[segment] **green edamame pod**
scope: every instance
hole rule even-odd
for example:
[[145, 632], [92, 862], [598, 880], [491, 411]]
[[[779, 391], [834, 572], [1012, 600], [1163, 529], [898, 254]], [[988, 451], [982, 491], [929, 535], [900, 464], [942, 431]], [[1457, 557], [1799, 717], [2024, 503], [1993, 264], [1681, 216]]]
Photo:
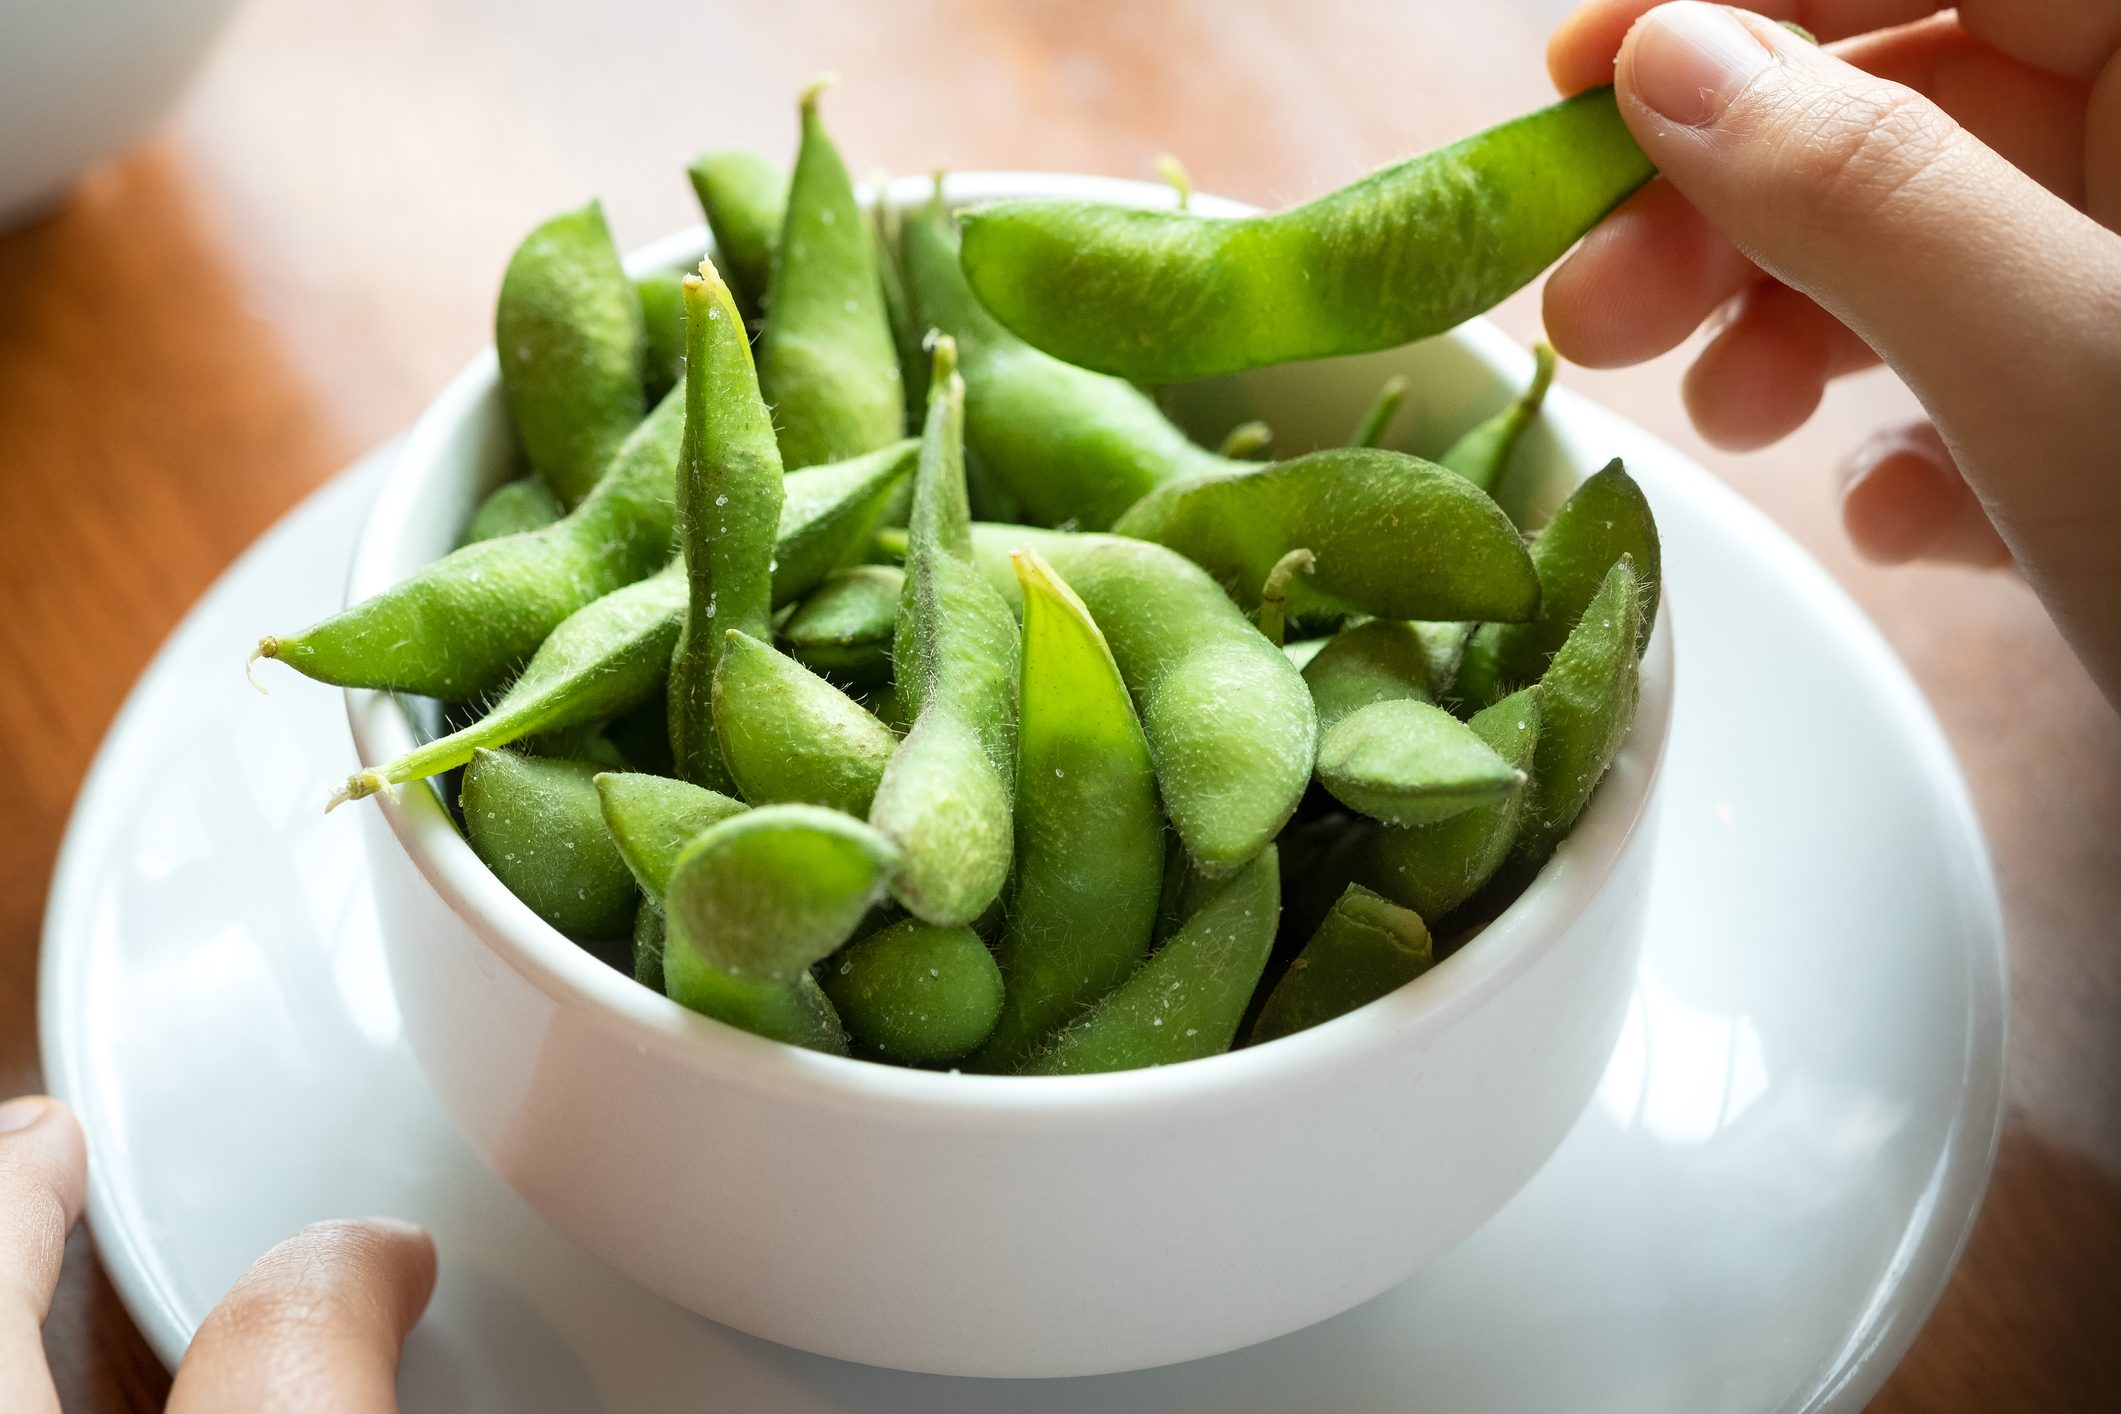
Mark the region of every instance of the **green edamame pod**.
[[502, 391], [520, 444], [534, 470], [566, 507], [580, 502], [643, 413], [646, 336], [640, 300], [623, 269], [599, 202], [550, 218], [529, 234], [510, 259], [497, 301], [496, 340]]
[[885, 446], [904, 435], [905, 413], [897, 356], [885, 311], [875, 248], [845, 167], [818, 117], [818, 99], [829, 79], [807, 88], [801, 99], [802, 138], [773, 265], [759, 353], [759, 380], [777, 422], [782, 460], [791, 469], [847, 458]]
[[1527, 869], [1546, 860], [1576, 821], [1625, 738], [1633, 719], [1639, 695], [1638, 640], [1652, 586], [1638, 575], [1632, 557], [1624, 555], [1612, 567], [1540, 680], [1542, 719], [1534, 756], [1530, 797], [1524, 809], [1512, 855]]
[[1491, 307], [1535, 277], [1655, 171], [1621, 120], [1611, 88], [1590, 91], [1369, 176], [1286, 212], [1233, 220], [1080, 201], [1006, 202], [966, 213], [963, 261], [972, 287], [1000, 321], [1030, 342], [1069, 362], [1148, 384], [1179, 382], [1281, 363], [1399, 346], [1446, 330]]
[[995, 952], [1007, 987], [998, 1025], [967, 1068], [988, 1071], [1012, 1071], [1044, 1037], [1125, 980], [1150, 947], [1156, 926], [1165, 855], [1163, 821], [1147, 742], [1111, 653], [1085, 605], [1034, 551], [1014, 557], [1023, 598], [1015, 815], [1017, 842], [1011, 903]]
[[[386, 786], [431, 775], [465, 762], [474, 746], [500, 747], [532, 734], [610, 720], [639, 710], [665, 683], [690, 595], [683, 562], [676, 561], [654, 576], [597, 599], [563, 621], [539, 647], [522, 674], [481, 719], [418, 747], [380, 770], [357, 773], [331, 802], [362, 798]], [[780, 560], [772, 578], [776, 594], [796, 595], [812, 586], [835, 562], [857, 552], [905, 472], [900, 456], [881, 454], [790, 474], [780, 520]]]
[[1065, 1074], [1122, 1070], [1201, 1058], [1228, 1051], [1270, 953], [1281, 909], [1276, 851], [1270, 844], [1225, 884], [1127, 980], [1058, 1033], [1021, 1070], [1027, 1074]]
[[1132, 384], [1071, 366], [1034, 349], [997, 323], [964, 283], [956, 225], [938, 198], [905, 216], [902, 243], [908, 287], [921, 320], [958, 340], [967, 388], [967, 443], [970, 456], [1022, 506], [1026, 517], [1045, 524], [1104, 530], [1141, 496], [1168, 482], [1234, 465], [1195, 444]]
[[329, 684], [406, 692], [449, 700], [473, 700], [498, 691], [565, 619], [606, 594], [648, 576], [668, 561], [673, 527], [673, 488], [684, 424], [683, 398], [673, 392], [628, 436], [594, 490], [568, 516], [542, 529], [464, 546], [389, 589], [291, 636], [263, 638], [254, 656], [278, 659], [309, 677]]
[[838, 571], [817, 587], [780, 626], [779, 637], [792, 657], [812, 670], [851, 682], [867, 684], [887, 680], [891, 671], [891, 647], [904, 587], [904, 572], [893, 566], [864, 564]]
[[535, 478], [523, 478], [502, 484], [482, 501], [467, 524], [459, 541], [459, 547], [546, 527], [558, 521], [564, 513], [549, 489]]
[[935, 341], [930, 400], [910, 522], [904, 593], [894, 643], [894, 682], [901, 710], [912, 714], [912, 724], [889, 764], [869, 815], [872, 822], [899, 845], [903, 856], [892, 890], [914, 915], [942, 925], [973, 922], [998, 896], [1007, 876], [1013, 845], [1011, 814], [1018, 665], [1018, 639], [1009, 607], [984, 580], [972, 557], [963, 466], [964, 383], [955, 370], [955, 344], [945, 335]]
[[1642, 652], [1655, 616], [1661, 572], [1661, 555], [1656, 524], [1646, 499], [1618, 458], [1579, 486], [1533, 541], [1530, 553], [1541, 587], [1540, 617], [1523, 623], [1486, 623], [1468, 640], [1454, 689], [1460, 698], [1477, 706], [1496, 699], [1515, 686], [1538, 680], [1618, 558], [1632, 557], [1644, 596], [1636, 652]]
[[1255, 856], [1292, 816], [1313, 773], [1318, 724], [1309, 691], [1291, 660], [1266, 640], [1204, 570], [1164, 547], [1114, 535], [1075, 535], [983, 523], [973, 529], [973, 544], [988, 579], [1020, 603], [1008, 552], [1035, 548], [1080, 597], [1102, 631], [1140, 715], [1165, 809], [1194, 861], [1212, 875], [1226, 875]]
[[1248, 1038], [1255, 1044], [1298, 1032], [1345, 1014], [1386, 995], [1426, 972], [1434, 964], [1430, 932], [1419, 915], [1357, 884], [1349, 884], [1270, 994]]
[[638, 893], [633, 879], [606, 829], [594, 780], [600, 768], [593, 763], [479, 750], [464, 773], [460, 796], [467, 836], [474, 851], [517, 897], [557, 930], [577, 939], [617, 939], [630, 933]]
[[564, 621], [541, 646], [516, 682], [479, 721], [418, 746], [384, 767], [355, 773], [326, 807], [372, 795], [385, 787], [427, 777], [469, 761], [475, 749], [505, 746], [531, 735], [609, 719], [640, 705], [665, 679], [686, 598], [682, 566], [674, 565], [663, 572], [597, 600]]
[[904, 1064], [923, 1065], [951, 1061], [974, 1049], [990, 1034], [1003, 1005], [1004, 983], [993, 957], [973, 929], [962, 925], [942, 927], [910, 917], [848, 945], [822, 971], [821, 986], [837, 1010], [858, 1051]]
[[1375, 448], [1383, 446], [1387, 435], [1408, 391], [1408, 380], [1403, 376], [1394, 374], [1386, 379], [1352, 435], [1349, 446]]
[[841, 812], [811, 806], [782, 804], [752, 808], [711, 826], [686, 845], [670, 875], [664, 902], [669, 928], [664, 964], [674, 997], [680, 980], [702, 969], [745, 979], [789, 983], [841, 946], [884, 892], [899, 852], [880, 832]]
[[807, 594], [835, 571], [859, 561], [894, 508], [902, 504], [918, 460], [919, 442], [910, 438], [841, 462], [786, 473], [780, 532], [773, 565], [774, 603], [783, 604]]
[[749, 808], [743, 802], [714, 791], [671, 778], [630, 772], [601, 772], [593, 778], [604, 824], [619, 854], [646, 897], [660, 907], [667, 892], [669, 877], [685, 845], [706, 829]]
[[666, 921], [660, 906], [652, 900], [643, 898], [638, 905], [630, 941], [633, 974], [636, 981], [660, 994], [664, 991], [663, 956], [666, 932]]
[[1251, 607], [1276, 562], [1293, 549], [1308, 548], [1317, 556], [1312, 574], [1289, 585], [1289, 612], [1325, 611], [1360, 612], [1390, 618], [1513, 621], [1529, 618], [1539, 607], [1539, 582], [1518, 532], [1500, 508], [1469, 482], [1419, 458], [1377, 449], [1347, 448], [1197, 477], [1152, 491], [1117, 521], [1115, 533], [1164, 544], [1200, 564]]
[[1360, 813], [1388, 824], [1409, 826], [1433, 823], [1521, 791], [1527, 779], [1449, 712], [1416, 698], [1376, 702], [1353, 711], [1321, 735], [1317, 770], [1320, 781], [1333, 796]]
[[826, 806], [857, 816], [866, 815], [898, 740], [888, 728], [841, 690], [781, 653], [739, 631], [731, 630], [713, 678], [713, 718], [723, 760], [745, 799], [757, 805], [790, 802]]
[[1556, 360], [1554, 348], [1543, 340], [1534, 344], [1534, 374], [1528, 387], [1503, 410], [1464, 433], [1439, 459], [1439, 464], [1455, 472], [1492, 495], [1499, 486], [1517, 446], [1538, 415], [1553, 376]]
[[[1434, 824], [1377, 830], [1357, 847], [1355, 877], [1363, 884], [1428, 919], [1440, 921], [1480, 890], [1504, 863], [1515, 840], [1521, 811], [1531, 793], [1528, 787]], [[1515, 770], [1531, 773], [1542, 720], [1542, 688], [1535, 684], [1476, 713], [1467, 726]]]
[[710, 151], [696, 160], [688, 173], [713, 238], [716, 261], [748, 321], [758, 320], [768, 290], [774, 249], [778, 242], [788, 200], [788, 178], [779, 167], [746, 151]]
[[688, 606], [670, 666], [668, 710], [672, 749], [679, 775], [700, 785], [721, 786], [730, 782], [712, 721], [714, 671], [730, 629], [762, 638], [770, 633], [774, 561], [784, 493], [781, 463], [770, 414], [760, 394], [748, 340], [731, 293], [710, 262], [702, 260], [698, 275], [685, 280], [688, 337], [685, 439], [676, 489], [679, 538], [689, 586]]
[[1402, 700], [1427, 701], [1431, 668], [1426, 645], [1413, 625], [1401, 620], [1371, 619], [1346, 627], [1315, 651], [1301, 671], [1317, 710], [1322, 736], [1355, 711], [1378, 702]]
[[635, 288], [642, 307], [645, 335], [644, 386], [650, 401], [658, 400], [682, 379], [685, 354], [685, 318], [682, 275], [675, 272], [658, 272], [635, 279]]

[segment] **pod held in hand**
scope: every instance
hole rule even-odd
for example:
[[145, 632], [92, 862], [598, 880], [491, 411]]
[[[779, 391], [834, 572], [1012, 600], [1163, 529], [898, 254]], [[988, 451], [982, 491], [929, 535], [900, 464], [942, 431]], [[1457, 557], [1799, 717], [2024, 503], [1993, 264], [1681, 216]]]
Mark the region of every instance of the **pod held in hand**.
[[1000, 322], [1031, 343], [1071, 363], [1147, 384], [1180, 382], [1277, 364], [1399, 346], [1446, 330], [1486, 310], [1533, 279], [1655, 171], [1622, 120], [1610, 87], [1584, 93], [1378, 172], [1312, 202], [1280, 213], [1233, 219], [1081, 201], [1008, 201], [965, 213], [963, 262], [971, 286]]

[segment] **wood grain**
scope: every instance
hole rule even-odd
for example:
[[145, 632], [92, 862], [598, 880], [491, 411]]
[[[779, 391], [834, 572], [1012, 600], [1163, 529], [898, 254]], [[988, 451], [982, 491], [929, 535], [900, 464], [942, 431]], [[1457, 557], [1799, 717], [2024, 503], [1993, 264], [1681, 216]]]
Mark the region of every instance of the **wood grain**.
[[[56, 217], [0, 241], [0, 605], [0, 1095], [36, 1087], [35, 961], [42, 902], [70, 800], [123, 693], [182, 610], [261, 529], [365, 447], [397, 430], [488, 336], [491, 294], [514, 238], [545, 213], [600, 193], [625, 245], [695, 220], [681, 166], [707, 144], [788, 150], [795, 89], [821, 68], [845, 76], [830, 113], [858, 167], [1045, 167], [1148, 177], [1157, 153], [1177, 152], [1202, 188], [1272, 203], [1321, 191], [1386, 158], [1449, 138], [1545, 100], [1538, 46], [1565, 0], [1422, 7], [1377, 0], [1170, 0], [924, 0], [892, 6], [528, 0], [370, 0], [356, 7], [255, 0], [157, 142], [91, 178]], [[1835, 529], [1831, 468], [1864, 433], [1916, 410], [1885, 374], [1836, 388], [1810, 428], [1770, 452], [1740, 459], [1713, 454], [1687, 430], [1675, 389], [1685, 353], [1625, 373], [1564, 375], [1726, 476], [1829, 565], [1874, 616], [1931, 697], [1965, 765], [1997, 858], [2011, 934], [2014, 1023], [2009, 1127], [1986, 1211], [1941, 1308], [1876, 1405], [1883, 1411], [2121, 1408], [2121, 947], [2121, 727], [2016, 579], [1942, 570], [1883, 572], [1854, 563]], [[166, 1380], [77, 1234], [46, 1337], [70, 1411], [157, 1409]], [[1533, 333], [1537, 303], [1521, 296], [1500, 313], [1513, 334]]]

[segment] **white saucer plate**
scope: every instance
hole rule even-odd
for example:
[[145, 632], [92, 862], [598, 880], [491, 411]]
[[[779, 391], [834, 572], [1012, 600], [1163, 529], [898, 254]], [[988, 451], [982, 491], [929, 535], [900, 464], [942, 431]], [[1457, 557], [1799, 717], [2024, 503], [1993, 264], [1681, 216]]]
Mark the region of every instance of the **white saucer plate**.
[[1339, 1318], [1251, 1349], [1172, 1368], [1082, 1380], [999, 1383], [898, 1374], [809, 1356], [726, 1330], [648, 1295], [559, 1237], [458, 1142], [400, 1037], [354, 818], [318, 808], [353, 763], [339, 694], [278, 674], [269, 699], [245, 686], [240, 664], [260, 632], [331, 611], [382, 451], [300, 506], [235, 564], [163, 647], [113, 726], [75, 810], [46, 916], [40, 1020], [49, 1083], [81, 1112], [94, 1158], [89, 1217], [114, 1283], [159, 1355], [173, 1363], [211, 1306], [255, 1256], [301, 1223], [330, 1216], [393, 1213], [428, 1225], [440, 1244], [443, 1277], [402, 1366], [407, 1411], [1027, 1411], [1553, 1411], [1854, 1411], [1880, 1386], [1934, 1305], [1963, 1244], [1987, 1180], [2001, 1119], [2006, 1004], [2000, 914], [1985, 849], [1961, 777], [1928, 707], [1876, 632], [1818, 566], [1731, 491], [1637, 429], [1578, 402], [1575, 416], [1628, 461], [1659, 513], [1681, 665], [1649, 934], [1623, 1038], [1592, 1104], [1550, 1163], [1498, 1217], [1413, 1281]]

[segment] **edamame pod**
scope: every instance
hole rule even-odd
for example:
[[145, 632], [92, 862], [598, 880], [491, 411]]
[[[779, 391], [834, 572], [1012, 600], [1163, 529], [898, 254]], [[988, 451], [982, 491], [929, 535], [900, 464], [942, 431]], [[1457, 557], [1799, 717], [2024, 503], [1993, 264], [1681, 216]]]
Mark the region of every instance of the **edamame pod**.
[[1272, 991], [1249, 1034], [1254, 1045], [1324, 1023], [1386, 995], [1426, 972], [1434, 964], [1430, 932], [1419, 915], [1357, 884], [1350, 883]]
[[966, 1068], [987, 1071], [1012, 1071], [1042, 1039], [1125, 980], [1150, 947], [1155, 930], [1165, 861], [1164, 831], [1149, 748], [1113, 656], [1083, 602], [1034, 551], [1014, 557], [1023, 599], [1015, 816], [1017, 843], [1010, 907], [995, 952], [1007, 986], [998, 1025]]
[[396, 585], [295, 635], [262, 639], [254, 656], [278, 659], [313, 679], [334, 685], [406, 692], [449, 700], [473, 700], [498, 691], [565, 619], [604, 595], [651, 574], [669, 558], [673, 523], [673, 488], [685, 417], [682, 397], [673, 392], [626, 438], [598, 486], [569, 515], [545, 528], [465, 546]]
[[785, 216], [788, 198], [788, 177], [778, 166], [748, 152], [728, 150], [704, 153], [687, 172], [713, 238], [717, 263], [748, 321], [758, 320], [769, 285], [773, 254]]
[[904, 435], [905, 415], [897, 356], [885, 311], [875, 249], [846, 170], [818, 117], [818, 99], [830, 80], [822, 80], [805, 91], [801, 100], [802, 138], [774, 260], [759, 354], [759, 381], [777, 423], [782, 461], [790, 469], [848, 458], [883, 446]]
[[1360, 612], [1390, 618], [1513, 621], [1529, 618], [1539, 609], [1539, 582], [1517, 530], [1497, 505], [1463, 479], [1419, 458], [1377, 449], [1347, 447], [1262, 466], [1250, 465], [1170, 484], [1148, 494], [1116, 522], [1115, 533], [1166, 545], [1195, 561], [1252, 607], [1275, 562], [1295, 548], [1309, 548], [1317, 558], [1313, 572], [1289, 585], [1290, 614], [1320, 611]]
[[730, 629], [762, 638], [770, 633], [774, 560], [783, 497], [782, 468], [771, 417], [760, 394], [747, 337], [730, 292], [710, 262], [702, 260], [698, 275], [685, 280], [688, 339], [685, 439], [677, 484], [677, 523], [689, 589], [687, 608], [669, 670], [669, 729], [678, 775], [695, 783], [718, 788], [730, 782], [712, 720], [714, 672]]
[[578, 939], [610, 939], [628, 936], [638, 896], [635, 882], [606, 829], [594, 780], [600, 767], [588, 762], [479, 750], [465, 771], [460, 796], [467, 837], [475, 853], [518, 898], [559, 931]]
[[871, 202], [868, 211], [873, 243], [876, 249], [881, 294], [901, 376], [901, 393], [908, 421], [917, 425], [925, 416], [928, 358], [925, 342], [928, 326], [921, 321], [905, 281], [902, 251], [902, 219], [898, 206], [888, 197], [889, 175], [875, 170], [870, 177]]
[[666, 932], [666, 922], [660, 905], [648, 898], [642, 898], [637, 907], [630, 944], [633, 977], [637, 982], [660, 994], [664, 992], [663, 956]]
[[664, 902], [669, 925], [664, 964], [674, 997], [682, 980], [703, 969], [745, 979], [788, 983], [804, 975], [812, 965], [838, 949], [883, 894], [899, 852], [880, 832], [843, 813], [813, 806], [781, 804], [752, 808], [709, 827], [685, 847], [671, 873]]
[[951, 1061], [974, 1049], [992, 1030], [1003, 1005], [1004, 980], [985, 944], [969, 926], [941, 927], [910, 917], [848, 945], [822, 969], [821, 985], [842, 1019], [858, 1051], [902, 1064], [925, 1065]]
[[550, 218], [534, 230], [513, 253], [497, 301], [496, 342], [502, 391], [520, 444], [533, 469], [566, 507], [581, 501], [643, 414], [646, 336], [640, 300], [623, 269], [599, 203]]
[[1008, 553], [1026, 547], [1036, 549], [1080, 597], [1103, 633], [1140, 715], [1165, 809], [1194, 861], [1212, 875], [1226, 875], [1255, 856], [1288, 822], [1312, 777], [1318, 724], [1309, 691], [1291, 660], [1266, 640], [1205, 571], [1168, 548], [1114, 535], [1070, 535], [1021, 527], [982, 524], [973, 528], [973, 543], [991, 584], [1015, 590]]
[[682, 380], [685, 354], [685, 317], [682, 274], [664, 271], [637, 278], [634, 283], [642, 309], [645, 333], [644, 387], [650, 400], [658, 400]]
[[1185, 381], [1281, 363], [1398, 346], [1448, 329], [1488, 309], [1535, 277], [1655, 171], [1622, 122], [1610, 87], [1584, 93], [1391, 167], [1289, 211], [1234, 220], [1081, 201], [1010, 201], [966, 213], [963, 262], [972, 287], [998, 319], [1028, 341], [1071, 363], [1148, 384]]
[[[1529, 787], [1428, 826], [1379, 829], [1357, 846], [1355, 876], [1361, 883], [1430, 920], [1441, 921], [1481, 889], [1503, 864], [1515, 839], [1521, 812], [1530, 793]], [[1476, 713], [1467, 726], [1514, 769], [1530, 774], [1540, 733], [1543, 688], [1535, 684]]]
[[879, 683], [890, 678], [891, 647], [904, 587], [904, 573], [895, 566], [864, 564], [836, 572], [816, 588], [780, 626], [779, 637], [791, 656], [816, 672], [859, 684]]
[[1122, 1070], [1201, 1058], [1228, 1051], [1270, 953], [1281, 909], [1276, 849], [1269, 845], [1224, 885], [1118, 988], [1057, 1033], [1021, 1070], [1027, 1074], [1067, 1074]]
[[1530, 797], [1524, 809], [1513, 853], [1525, 868], [1535, 868], [1547, 858], [1576, 821], [1626, 737], [1639, 699], [1639, 633], [1651, 587], [1637, 574], [1632, 556], [1623, 555], [1610, 570], [1541, 678], [1542, 720], [1535, 751]]
[[631, 772], [601, 772], [593, 778], [604, 823], [619, 854], [644, 894], [659, 907], [667, 893], [669, 877], [684, 846], [706, 829], [747, 809], [743, 801], [672, 778]]
[[1378, 702], [1404, 700], [1429, 701], [1427, 686], [1431, 671], [1427, 646], [1413, 625], [1401, 620], [1367, 619], [1342, 630], [1315, 651], [1301, 670], [1317, 710], [1322, 736], [1355, 711]]
[[677, 637], [686, 592], [681, 566], [675, 564], [663, 572], [597, 600], [563, 622], [544, 643], [514, 684], [479, 721], [420, 745], [382, 768], [355, 773], [326, 807], [372, 795], [383, 788], [437, 774], [469, 761], [475, 749], [501, 747], [536, 733], [607, 720], [638, 705], [663, 682]]
[[1552, 379], [1556, 361], [1555, 350], [1543, 340], [1534, 344], [1534, 372], [1529, 386], [1504, 409], [1466, 432], [1439, 458], [1439, 464], [1454, 471], [1491, 496], [1497, 489], [1519, 443], [1538, 415]]
[[1333, 796], [1360, 813], [1388, 824], [1410, 826], [1432, 823], [1496, 801], [1521, 790], [1527, 779], [1449, 712], [1415, 698], [1372, 703], [1349, 714], [1321, 736], [1317, 770], [1320, 781]]
[[1017, 630], [1007, 605], [982, 577], [972, 555], [963, 467], [964, 382], [956, 373], [954, 341], [936, 338], [928, 409], [909, 529], [905, 587], [894, 644], [894, 682], [900, 710], [912, 714], [912, 724], [885, 771], [869, 817], [903, 852], [892, 890], [909, 911], [934, 924], [971, 923], [1000, 895], [1013, 850], [1012, 809], [1018, 657]]
[[1138, 389], [1129, 383], [1071, 366], [1032, 348], [995, 321], [965, 284], [955, 223], [938, 198], [905, 216], [902, 240], [908, 287], [921, 320], [958, 340], [967, 388], [967, 446], [989, 479], [1001, 483], [1032, 521], [1102, 531], [1146, 493], [1168, 482], [1235, 465], [1193, 443]]
[[810, 592], [833, 572], [858, 560], [895, 506], [900, 504], [918, 460], [919, 441], [909, 438], [845, 461], [786, 473], [783, 482], [784, 496], [771, 578], [775, 605], [789, 602]]
[[713, 680], [713, 718], [724, 761], [745, 799], [756, 805], [789, 802], [826, 806], [858, 817], [866, 814], [898, 741], [890, 730], [844, 692], [781, 653], [739, 631], [731, 630]]
[[[330, 804], [366, 797], [388, 785], [425, 777], [464, 763], [475, 746], [503, 746], [533, 733], [609, 720], [639, 710], [664, 685], [690, 593], [682, 561], [674, 561], [658, 574], [598, 599], [563, 621], [541, 645], [522, 674], [481, 719], [420, 746], [379, 770], [356, 773]], [[834, 562], [856, 552], [904, 474], [901, 457], [881, 453], [829, 467], [814, 468], [789, 475], [781, 515], [780, 561], [772, 576], [776, 593], [801, 593]]]
[[534, 478], [522, 478], [502, 484], [483, 500], [464, 529], [458, 547], [546, 527], [559, 520], [564, 513], [546, 485]]
[[1468, 641], [1453, 691], [1466, 702], [1479, 705], [1495, 700], [1515, 686], [1538, 680], [1618, 558], [1631, 556], [1644, 594], [1636, 651], [1642, 652], [1655, 617], [1662, 560], [1656, 525], [1646, 498], [1617, 458], [1578, 487], [1533, 541], [1530, 553], [1541, 587], [1540, 616], [1522, 623], [1485, 623]]

